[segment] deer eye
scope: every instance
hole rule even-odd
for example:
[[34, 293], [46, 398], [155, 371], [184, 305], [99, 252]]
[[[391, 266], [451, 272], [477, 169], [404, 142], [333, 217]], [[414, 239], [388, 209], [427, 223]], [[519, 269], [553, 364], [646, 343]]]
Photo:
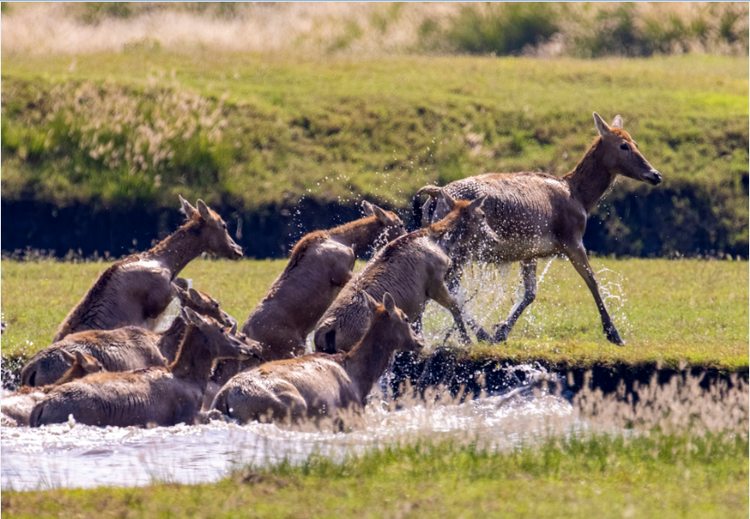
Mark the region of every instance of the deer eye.
[[620, 147], [620, 149], [627, 151], [629, 150], [629, 148], [628, 144], [621, 144]]

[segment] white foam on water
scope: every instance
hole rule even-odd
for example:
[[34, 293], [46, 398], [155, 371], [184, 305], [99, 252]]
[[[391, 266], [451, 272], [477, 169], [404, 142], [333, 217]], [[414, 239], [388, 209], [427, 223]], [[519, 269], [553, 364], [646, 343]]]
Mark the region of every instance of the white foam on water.
[[2, 447], [2, 489], [29, 490], [59, 487], [91, 487], [103, 485], [140, 486], [159, 481], [169, 481], [189, 484], [214, 481], [247, 464], [266, 465], [282, 461], [301, 462], [314, 453], [339, 459], [348, 453], [360, 453], [366, 449], [400, 442], [456, 440], [460, 443], [479, 440], [494, 448], [512, 448], [523, 440], [545, 431], [553, 422], [557, 430], [573, 427], [575, 423], [571, 405], [565, 400], [547, 393], [523, 389], [501, 396], [486, 397], [464, 403], [433, 401], [429, 404], [424, 401], [388, 403], [375, 396], [347, 433], [310, 427], [306, 430], [293, 426], [253, 423], [242, 426], [234, 423], [212, 422], [206, 425], [180, 425], [147, 429], [132, 427], [97, 427], [68, 423], [36, 428], [4, 426], [0, 428]]

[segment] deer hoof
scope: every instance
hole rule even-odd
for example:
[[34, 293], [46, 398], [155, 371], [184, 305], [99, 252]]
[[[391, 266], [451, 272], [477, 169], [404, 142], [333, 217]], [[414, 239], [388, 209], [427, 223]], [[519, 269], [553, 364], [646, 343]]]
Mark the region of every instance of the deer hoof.
[[506, 322], [495, 325], [495, 332], [493, 338], [493, 342], [505, 342], [510, 332], [511, 328]]
[[625, 341], [621, 337], [617, 329], [612, 326], [611, 328], [605, 329], [606, 337], [610, 342], [619, 346], [625, 346]]
[[479, 329], [475, 331], [475, 334], [478, 341], [487, 342], [492, 342], [492, 336], [488, 333], [481, 327]]

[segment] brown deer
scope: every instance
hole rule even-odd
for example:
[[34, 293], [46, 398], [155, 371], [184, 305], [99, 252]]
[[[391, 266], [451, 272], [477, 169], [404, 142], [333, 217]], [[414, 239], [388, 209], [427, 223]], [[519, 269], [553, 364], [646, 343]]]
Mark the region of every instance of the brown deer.
[[471, 201], [454, 201], [449, 195], [446, 199], [451, 205], [451, 211], [440, 221], [396, 239], [379, 252], [356, 277], [352, 278], [325, 313], [316, 327], [314, 335], [316, 350], [331, 353], [348, 350], [362, 338], [370, 323], [371, 313], [367, 304], [366, 293], [376, 299], [382, 298], [386, 292], [392, 294], [398, 307], [412, 320], [419, 318], [428, 300], [432, 299], [450, 311], [464, 342], [470, 342], [459, 305], [449, 292], [444, 279], [450, 263], [448, 254], [455, 248], [467, 243], [477, 244], [497, 240], [496, 234], [487, 226], [481, 206], [486, 199], [482, 198]]
[[397, 308], [393, 297], [389, 293], [384, 294], [381, 305], [365, 293], [365, 299], [372, 316], [370, 325], [363, 338], [346, 354], [330, 355], [319, 353], [294, 359], [270, 362], [235, 376], [219, 391], [211, 407], [243, 423], [261, 419], [283, 420], [289, 417], [295, 421], [305, 418], [316, 418], [322, 415], [335, 415], [338, 410], [361, 407], [376, 381], [385, 372], [395, 350], [421, 351], [423, 344], [410, 325], [404, 312]]
[[28, 426], [30, 415], [35, 405], [41, 400], [54, 388], [60, 385], [83, 377], [89, 374], [104, 371], [103, 367], [97, 359], [77, 351], [73, 354], [63, 351], [63, 357], [70, 367], [59, 379], [52, 384], [39, 387], [22, 386], [17, 392], [3, 397], [0, 407], [1, 414], [11, 419], [19, 426]]
[[229, 236], [226, 225], [219, 215], [208, 207], [201, 199], [197, 201], [197, 209], [180, 197], [181, 204], [188, 221], [174, 233], [146, 252], [131, 255], [124, 259], [116, 262], [105, 271], [82, 299], [65, 318], [54, 337], [55, 343], [69, 334], [86, 330], [107, 330], [129, 325], [152, 328], [154, 319], [160, 315], [176, 295], [172, 281], [189, 262], [203, 252], [210, 252], [226, 258], [237, 259], [242, 256], [242, 250]]
[[326, 231], [317, 231], [306, 235], [295, 246], [285, 269], [273, 283], [262, 300], [249, 315], [241, 329], [244, 334], [262, 344], [263, 348], [261, 355], [267, 361], [297, 357], [304, 352], [306, 336], [314, 329], [316, 323], [351, 277], [356, 257], [361, 257], [377, 245], [382, 245], [406, 233], [404, 226], [397, 214], [382, 209], [366, 201], [362, 203], [366, 217]]
[[419, 190], [414, 199], [415, 221], [422, 221], [421, 195], [427, 194], [431, 197], [424, 205], [433, 210], [432, 221], [438, 220], [450, 210], [444, 198], [447, 193], [458, 199], [470, 200], [484, 197], [488, 223], [500, 238], [500, 242], [492, 244], [479, 256], [466, 249], [456, 251], [448, 277], [450, 286], [454, 288], [460, 280], [463, 266], [473, 257], [481, 261], [504, 262], [520, 261], [525, 292], [523, 298], [514, 305], [506, 321], [497, 327], [494, 340], [504, 341], [522, 312], [535, 298], [537, 290], [536, 273], [537, 258], [558, 254], [565, 254], [586, 283], [595, 300], [607, 339], [620, 346], [624, 343], [612, 320], [601, 296], [582, 241], [588, 215], [619, 175], [656, 185], [661, 182], [661, 174], [651, 166], [641, 154], [636, 143], [622, 128], [622, 118], [617, 114], [610, 127], [594, 112], [594, 119], [599, 135], [574, 170], [561, 178], [543, 173], [486, 174], [455, 181], [442, 188], [428, 186]]
[[54, 388], [33, 409], [29, 422], [32, 428], [47, 424], [66, 422], [71, 414], [78, 423], [101, 426], [146, 426], [150, 425], [167, 426], [182, 423], [192, 424], [199, 419], [203, 393], [215, 359], [222, 358], [248, 358], [251, 354], [250, 349], [232, 333], [211, 318], [204, 318], [189, 309], [182, 309], [182, 315], [188, 325], [176, 359], [167, 367], [155, 367], [118, 373], [98, 373]]
[[[176, 316], [169, 329], [162, 332], [153, 332], [144, 328], [133, 326], [128, 326], [111, 330], [90, 330], [74, 333], [34, 354], [24, 366], [21, 372], [22, 384], [30, 386], [41, 386], [53, 383], [69, 368], [65, 355], [80, 352], [94, 357], [110, 372], [125, 371], [153, 366], [166, 366], [174, 360], [187, 325], [182, 316]], [[217, 301], [207, 295], [191, 289], [186, 293], [178, 285], [175, 289], [186, 308], [190, 308], [202, 315], [215, 318], [223, 326], [232, 328], [236, 332], [237, 322], [223, 311]], [[260, 348], [256, 343], [253, 350], [258, 353]]]

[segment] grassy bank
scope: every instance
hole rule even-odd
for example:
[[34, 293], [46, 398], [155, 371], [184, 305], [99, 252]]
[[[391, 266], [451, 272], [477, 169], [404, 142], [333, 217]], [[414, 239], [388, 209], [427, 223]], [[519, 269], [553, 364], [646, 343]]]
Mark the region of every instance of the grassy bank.
[[511, 453], [491, 453], [471, 445], [459, 447], [450, 443], [387, 447], [339, 462], [314, 457], [297, 467], [283, 464], [277, 468], [241, 471], [217, 483], [191, 486], [160, 484], [142, 489], [57, 490], [40, 492], [2, 492], [3, 515], [9, 517], [159, 517], [421, 517], [564, 517], [696, 517], [711, 518], [746, 517], [748, 508], [748, 437], [713, 433], [702, 437], [656, 434], [631, 439], [605, 435], [549, 441], [538, 447], [527, 447]]
[[[177, 194], [242, 211], [293, 209], [302, 196], [324, 203], [350, 204], [364, 197], [402, 209], [419, 187], [491, 171], [539, 170], [559, 175], [573, 168], [595, 135], [591, 114], [594, 109], [609, 119], [619, 112], [646, 157], [664, 175], [665, 183], [655, 188], [624, 180], [613, 189], [595, 217], [608, 238], [606, 250], [629, 255], [741, 250], [747, 245], [748, 141], [747, 58], [692, 56], [630, 60], [539, 60], [523, 58], [405, 57], [336, 60], [204, 51], [189, 54], [134, 48], [122, 53], [97, 53], [71, 57], [3, 55], [2, 140], [2, 190], [4, 201], [32, 199], [63, 206], [75, 202], [107, 206], [144, 204], [172, 208]], [[643, 247], [645, 229], [650, 229], [655, 246]]]
[[[540, 279], [537, 299], [518, 322], [507, 343], [498, 345], [472, 345], [468, 354], [509, 357], [519, 362], [540, 359], [566, 366], [584, 367], [599, 363], [624, 362], [634, 364], [659, 360], [675, 367], [682, 360], [694, 365], [732, 370], [748, 369], [748, 263], [735, 261], [663, 260], [617, 260], [594, 258], [592, 262], [613, 317], [627, 343], [625, 348], [613, 346], [604, 339], [598, 313], [588, 290], [567, 260], [557, 260], [539, 266]], [[58, 325], [108, 265], [104, 263], [71, 264], [51, 261], [25, 262], [2, 261], [2, 313], [9, 326], [2, 340], [2, 353], [23, 352], [29, 354], [48, 345]], [[194, 286], [216, 297], [230, 314], [243, 321], [284, 266], [285, 261], [216, 261], [194, 260], [180, 275], [194, 280]], [[487, 327], [504, 319], [512, 304], [518, 282], [517, 269], [501, 272], [476, 269], [467, 273], [464, 284], [471, 299], [466, 310]], [[424, 316], [430, 344], [440, 344], [446, 330], [450, 328], [450, 315], [432, 302]]]

